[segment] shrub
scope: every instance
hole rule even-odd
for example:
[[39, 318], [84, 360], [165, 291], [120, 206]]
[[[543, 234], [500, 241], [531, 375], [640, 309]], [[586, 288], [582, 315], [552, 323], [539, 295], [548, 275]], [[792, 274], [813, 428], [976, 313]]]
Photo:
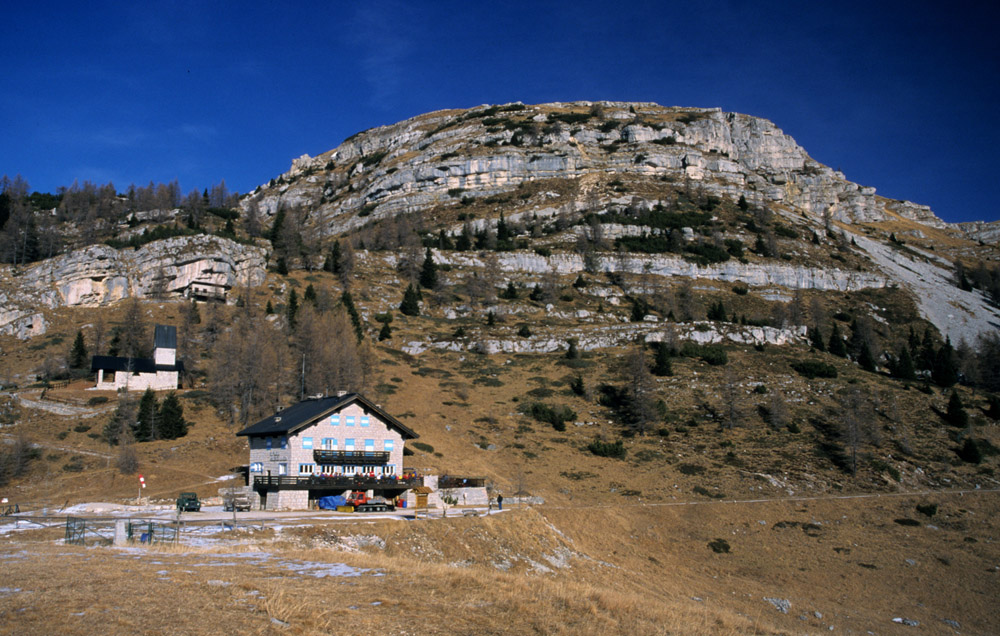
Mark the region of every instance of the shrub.
[[565, 430], [565, 422], [576, 418], [576, 412], [564, 405], [553, 407], [543, 403], [537, 402], [522, 407], [524, 412], [535, 420], [551, 424], [555, 429], [560, 431]]
[[894, 520], [894, 522], [902, 526], [916, 527], [921, 525], [919, 521], [913, 519], [905, 518], [899, 518]]
[[961, 447], [955, 451], [959, 458], [968, 463], [979, 464], [983, 461], [983, 454], [976, 440], [968, 436]]
[[602, 457], [607, 457], [620, 459], [624, 459], [626, 452], [621, 439], [614, 442], [605, 442], [595, 438], [586, 448], [593, 454]]
[[716, 539], [708, 543], [708, 547], [715, 553], [730, 553], [730, 546], [726, 540], [721, 538], [716, 538]]
[[682, 464], [678, 466], [678, 471], [685, 475], [698, 475], [703, 474], [706, 470], [704, 466], [691, 464]]
[[587, 471], [564, 471], [559, 474], [562, 476], [572, 480], [577, 481], [584, 479], [599, 477], [594, 473]]
[[728, 360], [727, 353], [721, 346], [715, 345], [704, 345], [699, 356], [701, 360], [712, 366], [721, 366], [727, 364]]
[[710, 498], [717, 499], [721, 499], [725, 497], [724, 493], [718, 492], [713, 492], [701, 486], [695, 486], [693, 490], [696, 494]]
[[792, 369], [807, 379], [822, 378], [836, 378], [838, 375], [836, 368], [832, 365], [814, 360], [803, 360], [794, 362], [790, 365]]
[[422, 442], [411, 442], [410, 446], [422, 451], [429, 453], [434, 453], [434, 447], [429, 444]]
[[928, 517], [933, 517], [937, 513], [938, 509], [938, 504], [916, 504], [916, 510], [922, 514]]
[[88, 406], [93, 406], [106, 403], [110, 400], [105, 396], [96, 396], [90, 398], [87, 403]]

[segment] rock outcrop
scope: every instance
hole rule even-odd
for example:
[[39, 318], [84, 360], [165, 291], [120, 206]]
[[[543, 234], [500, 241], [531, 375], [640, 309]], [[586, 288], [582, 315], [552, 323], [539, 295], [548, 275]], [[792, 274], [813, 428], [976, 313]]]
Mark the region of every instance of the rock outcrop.
[[266, 252], [264, 248], [245, 245], [207, 234], [154, 241], [136, 250], [119, 250], [103, 245], [94, 245], [35, 264], [14, 277], [9, 268], [0, 272], [4, 288], [14, 291], [7, 293], [0, 292], [0, 333], [26, 338], [45, 332], [45, 319], [37, 309], [70, 306], [102, 306], [130, 297], [155, 297], [165, 298], [194, 297], [226, 300], [229, 290], [241, 286], [262, 284], [265, 274]]
[[507, 337], [501, 337], [472, 334], [462, 339], [438, 341], [409, 341], [401, 349], [414, 356], [429, 350], [470, 351], [485, 354], [505, 353], [509, 354], [548, 353], [568, 350], [568, 341], [573, 338], [579, 350], [588, 351], [632, 346], [636, 341], [657, 342], [672, 338], [703, 344], [733, 343], [751, 345], [783, 345], [804, 342], [807, 330], [805, 326], [783, 329], [734, 325], [724, 325], [708, 322], [672, 323], [668, 330], [662, 325], [654, 323], [629, 323], [607, 326], [598, 326], [587, 329], [561, 329], [556, 332], [540, 334], [527, 338], [515, 336], [513, 328]]
[[[678, 257], [657, 255], [653, 256], [630, 255], [624, 258], [614, 257], [600, 257], [598, 271], [640, 274], [644, 272], [660, 277], [684, 277], [742, 283], [754, 286], [779, 286], [791, 289], [814, 289], [828, 291], [854, 291], [873, 288], [884, 288], [889, 280], [880, 274], [836, 269], [823, 269], [792, 265], [744, 263], [736, 261], [701, 266]], [[542, 275], [552, 272], [563, 275], [576, 274], [585, 270], [582, 256], [567, 253], [544, 256], [527, 252], [511, 252], [497, 255], [496, 260], [501, 272]], [[434, 252], [436, 262], [454, 266], [482, 268], [487, 265], [475, 254]]]
[[[314, 207], [314, 222], [335, 233], [350, 231], [370, 220], [425, 209], [447, 200], [456, 190], [469, 197], [483, 197], [514, 189], [523, 182], [551, 178], [575, 180], [587, 174], [633, 174], [693, 181], [710, 193], [735, 198], [741, 196], [793, 206], [818, 219], [825, 215], [846, 223], [876, 221], [888, 218], [887, 211], [924, 223], [943, 225], [925, 206], [879, 198], [874, 189], [849, 182], [842, 174], [815, 161], [791, 138], [766, 119], [714, 109], [665, 108], [654, 104], [601, 102], [524, 106], [519, 104], [432, 113], [357, 134], [332, 151], [314, 158], [304, 156], [295, 160], [290, 171], [252, 193], [243, 203], [256, 202], [265, 213], [274, 214], [280, 205]], [[601, 113], [585, 117], [586, 108], [596, 109]]]
[[964, 236], [970, 240], [977, 241], [993, 245], [1000, 244], [1000, 221], [987, 222], [979, 221], [954, 224], [954, 227], [960, 231]]

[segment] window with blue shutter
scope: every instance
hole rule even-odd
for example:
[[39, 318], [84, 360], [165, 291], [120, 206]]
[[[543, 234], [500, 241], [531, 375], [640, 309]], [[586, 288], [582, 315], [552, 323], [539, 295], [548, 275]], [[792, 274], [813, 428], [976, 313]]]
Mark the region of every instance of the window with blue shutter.
[[313, 437], [302, 437], [302, 448], [308, 450], [313, 449]]

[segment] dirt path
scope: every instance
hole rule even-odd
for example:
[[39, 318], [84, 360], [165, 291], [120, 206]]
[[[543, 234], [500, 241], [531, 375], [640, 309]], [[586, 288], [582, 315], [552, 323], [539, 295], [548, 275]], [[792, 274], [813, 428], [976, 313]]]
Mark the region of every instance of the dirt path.
[[100, 408], [77, 406], [45, 399], [41, 398], [41, 393], [37, 393], [37, 400], [33, 392], [31, 399], [24, 394], [13, 393], [12, 395], [21, 407], [41, 410], [61, 416], [85, 418], [91, 418], [113, 410], [114, 406], [107, 406]]
[[544, 506], [539, 509], [557, 509], [561, 510], [582, 509], [594, 509], [632, 507], [663, 507], [709, 505], [754, 504], [765, 504], [787, 502], [864, 499], [934, 496], [963, 496], [969, 494], [993, 494], [1000, 493], [1000, 488], [989, 488], [985, 489], [939, 490], [914, 491], [886, 493], [870, 493], [847, 495], [790, 496], [786, 497], [747, 499], [732, 499], [697, 501], [651, 502], [624, 502], [617, 504], [611, 504]]
[[[32, 442], [31, 445], [32, 448], [38, 448], [56, 450], [71, 454], [77, 454], [98, 457], [104, 459], [108, 459], [113, 456], [109, 453], [89, 450], [71, 446], [67, 446], [56, 444]], [[16, 436], [9, 434], [0, 434], [0, 437], [4, 443], [11, 444], [15, 442]]]

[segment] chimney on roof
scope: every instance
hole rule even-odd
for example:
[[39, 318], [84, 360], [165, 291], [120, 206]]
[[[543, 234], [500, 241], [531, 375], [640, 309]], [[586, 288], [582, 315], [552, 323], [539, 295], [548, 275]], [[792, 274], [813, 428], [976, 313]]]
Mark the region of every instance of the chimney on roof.
[[347, 392], [343, 390], [338, 390], [337, 393], [337, 397], [341, 397], [345, 396]]

